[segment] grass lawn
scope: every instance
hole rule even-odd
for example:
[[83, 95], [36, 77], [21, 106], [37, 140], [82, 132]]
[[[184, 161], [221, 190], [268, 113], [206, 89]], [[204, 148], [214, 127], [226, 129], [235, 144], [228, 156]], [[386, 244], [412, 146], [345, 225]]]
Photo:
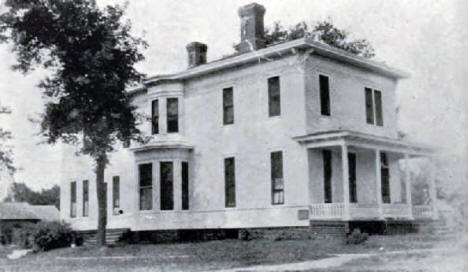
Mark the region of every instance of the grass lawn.
[[190, 243], [125, 245], [102, 249], [91, 247], [65, 248], [37, 254], [31, 254], [19, 260], [8, 260], [0, 258], [0, 271], [128, 271], [201, 271], [242, 267], [261, 264], [278, 264], [323, 259], [341, 253], [371, 253], [398, 250], [422, 248], [432, 248], [436, 242], [428, 237], [417, 235], [406, 235], [404, 236], [371, 236], [369, 240], [359, 245], [346, 245], [343, 241], [335, 240], [315, 240], [281, 241], [256, 240], [250, 241], [230, 240]]

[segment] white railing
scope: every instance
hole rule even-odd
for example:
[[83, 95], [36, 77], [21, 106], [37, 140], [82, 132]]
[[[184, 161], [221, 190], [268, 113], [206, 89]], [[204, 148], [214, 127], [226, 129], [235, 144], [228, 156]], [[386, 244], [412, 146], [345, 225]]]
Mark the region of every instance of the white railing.
[[431, 206], [427, 205], [416, 205], [412, 207], [413, 216], [416, 218], [432, 218], [433, 214], [433, 211]]
[[[431, 218], [433, 214], [431, 206], [413, 206], [411, 210], [409, 204], [397, 203], [390, 204], [388, 203], [382, 203], [382, 216], [389, 218], [413, 218]], [[345, 217], [344, 210], [344, 203], [318, 203], [314, 204], [310, 204], [310, 219], [342, 219]], [[350, 203], [349, 210], [351, 219], [373, 219], [381, 217], [377, 204]]]
[[311, 204], [310, 207], [310, 217], [313, 219], [333, 219], [342, 218], [344, 215], [344, 204], [342, 203], [322, 203], [318, 204]]
[[357, 218], [355, 219], [364, 218], [378, 218], [380, 217], [378, 209], [377, 204], [371, 204], [351, 203], [350, 206], [350, 214], [351, 218]]
[[408, 204], [398, 204], [392, 203], [394, 204], [383, 203], [385, 204], [382, 204], [383, 215], [386, 217], [411, 217], [411, 212], [410, 208]]

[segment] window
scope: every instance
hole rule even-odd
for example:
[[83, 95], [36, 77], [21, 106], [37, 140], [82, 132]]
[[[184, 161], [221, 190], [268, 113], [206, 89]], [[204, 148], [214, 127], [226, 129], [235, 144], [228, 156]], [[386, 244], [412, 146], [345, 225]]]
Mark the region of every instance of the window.
[[161, 162], [160, 165], [160, 180], [161, 178], [160, 187], [160, 200], [161, 210], [173, 210], [174, 206], [173, 201], [173, 163], [171, 162]]
[[87, 217], [89, 214], [89, 184], [88, 180], [84, 180], [82, 185], [83, 187], [82, 194], [83, 192], [83, 200], [82, 213], [83, 217]]
[[178, 98], [168, 98], [167, 101], [167, 132], [170, 133], [177, 133], [178, 131]]
[[234, 111], [233, 92], [233, 88], [231, 87], [223, 89], [223, 123], [224, 125], [233, 124], [234, 122]]
[[332, 203], [332, 154], [330, 150], [324, 150], [322, 151], [324, 178], [324, 202], [327, 203]]
[[139, 171], [140, 203], [140, 210], [151, 210], [152, 208], [152, 164], [150, 163], [148, 164], [143, 164], [139, 165]]
[[182, 180], [182, 210], [188, 210], [189, 208], [189, 175], [188, 162], [182, 162], [182, 174], [181, 172]]
[[376, 116], [376, 124], [379, 126], [383, 126], [383, 122], [382, 103], [382, 96], [380, 91], [374, 90], [374, 97]]
[[383, 152], [382, 151], [380, 155], [381, 163], [381, 180], [382, 198], [382, 202], [385, 203], [391, 203], [390, 188], [390, 177], [388, 161], [387, 154]]
[[383, 122], [382, 101], [382, 96], [381, 91], [375, 90], [373, 90], [369, 88], [365, 88], [365, 94], [366, 116], [366, 120], [368, 124], [374, 124], [379, 126], [383, 126]]
[[71, 191], [70, 189], [71, 195], [71, 202], [70, 213], [70, 217], [76, 217], [77, 213], [77, 197], [76, 182], [71, 182]]
[[227, 158], [224, 160], [225, 180], [225, 207], [235, 207], [236, 205], [235, 192], [235, 160], [232, 156], [231, 158]]
[[283, 167], [283, 160], [282, 151], [276, 152], [271, 152], [271, 168], [272, 190], [272, 204], [276, 205], [277, 204], [284, 204], [284, 190]]
[[326, 116], [330, 116], [330, 100], [329, 79], [328, 77], [323, 75], [319, 75], [320, 98], [321, 112], [321, 114]]
[[348, 153], [349, 173], [349, 180], [350, 192], [349, 190], [350, 196], [350, 202], [353, 203], [357, 203], [357, 193], [356, 174], [356, 154], [354, 153]]
[[118, 214], [119, 213], [120, 205], [120, 177], [118, 176], [114, 176], [113, 179], [112, 187], [113, 193], [113, 210], [114, 214]]
[[152, 103], [152, 109], [151, 113], [152, 119], [151, 117], [152, 123], [152, 134], [158, 134], [159, 132], [159, 105], [158, 100], [153, 100]]
[[279, 77], [273, 77], [268, 79], [268, 93], [269, 113], [269, 117], [278, 116], [281, 114], [280, 91], [280, 82]]

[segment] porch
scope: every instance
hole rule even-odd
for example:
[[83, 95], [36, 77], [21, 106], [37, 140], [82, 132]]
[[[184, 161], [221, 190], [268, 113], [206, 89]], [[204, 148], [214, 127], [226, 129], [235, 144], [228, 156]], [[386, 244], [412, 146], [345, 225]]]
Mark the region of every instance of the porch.
[[434, 219], [435, 215], [432, 205], [420, 205], [398, 204], [392, 204], [382, 203], [382, 209], [380, 210], [378, 205], [374, 204], [367, 204], [349, 203], [349, 216], [346, 216], [345, 211], [345, 203], [316, 203], [314, 204], [310, 204], [309, 208], [310, 214], [310, 219], [315, 220], [344, 220], [348, 218], [347, 220], [370, 220], [395, 219], [403, 220], [424, 219]]
[[438, 217], [436, 207], [436, 195], [433, 174], [429, 182], [431, 205], [413, 205], [412, 198], [411, 183], [408, 164], [411, 159], [423, 157], [429, 159], [432, 153], [430, 148], [404, 142], [400, 140], [347, 131], [337, 131], [312, 134], [294, 138], [302, 145], [307, 148], [309, 161], [310, 181], [309, 187], [311, 197], [309, 206], [310, 220], [340, 220], [345, 221], [396, 220], [434, 219]]

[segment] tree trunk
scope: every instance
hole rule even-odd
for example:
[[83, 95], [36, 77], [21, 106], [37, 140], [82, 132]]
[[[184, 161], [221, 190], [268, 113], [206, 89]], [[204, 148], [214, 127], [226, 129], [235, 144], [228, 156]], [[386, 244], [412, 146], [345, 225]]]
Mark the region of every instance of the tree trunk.
[[96, 175], [96, 186], [98, 205], [98, 221], [97, 240], [97, 244], [100, 248], [106, 245], [106, 236], [107, 214], [107, 190], [106, 185], [104, 182], [104, 172], [106, 164], [106, 154], [99, 156], [96, 160], [96, 167], [95, 171]]

